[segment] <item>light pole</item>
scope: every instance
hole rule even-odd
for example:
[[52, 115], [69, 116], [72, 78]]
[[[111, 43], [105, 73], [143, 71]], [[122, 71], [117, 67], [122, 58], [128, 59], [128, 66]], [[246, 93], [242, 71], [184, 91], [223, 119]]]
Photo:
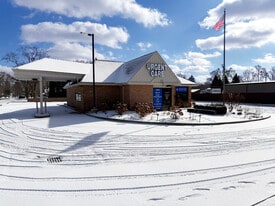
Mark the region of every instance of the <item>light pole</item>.
[[95, 80], [95, 65], [94, 50], [94, 34], [84, 32], [80, 32], [80, 34], [85, 35], [90, 37], [91, 35], [92, 39], [92, 57], [93, 73], [93, 109], [97, 108], [96, 107], [96, 100], [95, 95], [96, 97]]

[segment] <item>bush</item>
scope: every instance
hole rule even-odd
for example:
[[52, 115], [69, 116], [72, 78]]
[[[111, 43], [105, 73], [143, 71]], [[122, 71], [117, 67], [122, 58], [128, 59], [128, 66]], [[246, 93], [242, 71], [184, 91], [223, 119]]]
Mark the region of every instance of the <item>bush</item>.
[[116, 110], [117, 104], [119, 101], [114, 99], [115, 100], [110, 100], [106, 99], [106, 100], [100, 103], [98, 107], [98, 111], [104, 112], [104, 113], [108, 110]]
[[142, 117], [146, 116], [146, 115], [151, 113], [154, 112], [153, 105], [152, 103], [136, 103], [135, 106], [135, 112], [141, 116]]
[[115, 107], [116, 112], [120, 115], [121, 115], [125, 112], [128, 111], [128, 107], [127, 104], [123, 103], [117, 103]]

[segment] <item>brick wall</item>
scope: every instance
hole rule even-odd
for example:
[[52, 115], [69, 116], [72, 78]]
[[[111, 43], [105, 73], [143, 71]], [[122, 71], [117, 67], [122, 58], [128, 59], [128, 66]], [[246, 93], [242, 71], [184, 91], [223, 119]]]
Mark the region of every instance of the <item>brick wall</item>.
[[153, 86], [151, 85], [128, 85], [123, 87], [124, 91], [124, 102], [127, 103], [129, 108], [132, 109], [134, 109], [133, 108], [137, 102], [141, 102], [152, 103], [153, 101]]
[[[106, 103], [109, 107], [112, 107], [115, 103], [123, 101], [121, 99], [121, 86], [110, 85], [108, 86], [100, 85], [96, 87], [96, 102], [98, 109], [102, 103]], [[92, 87], [91, 88], [92, 90]]]
[[[93, 101], [93, 89], [92, 85], [77, 85], [67, 89], [67, 99], [68, 105], [77, 109], [77, 110], [84, 111], [82, 112], [88, 111], [94, 108]], [[106, 103], [111, 106], [115, 103], [119, 101], [120, 103], [121, 99], [120, 90], [120, 86], [108, 86], [96, 85], [96, 107], [100, 107], [101, 103]], [[81, 101], [77, 101], [75, 96], [77, 92], [78, 93], [81, 94]]]
[[[119, 102], [127, 104], [129, 109], [133, 109], [136, 103], [140, 102], [153, 103], [153, 85], [126, 85], [122, 86], [110, 85], [96, 85], [96, 107], [99, 109], [102, 103], [106, 103], [109, 107], [108, 109], [116, 103]], [[68, 105], [77, 109], [77, 110], [85, 112], [90, 110], [94, 107], [93, 102], [93, 90], [92, 85], [77, 85], [71, 87], [67, 89], [67, 101]], [[172, 86], [172, 103], [171, 107], [175, 105], [175, 88], [176, 87]], [[190, 106], [191, 98], [191, 89], [189, 89], [189, 100], [185, 106]], [[81, 101], [76, 101], [76, 93], [81, 94]]]
[[[86, 108], [88, 104], [88, 102], [91, 102], [92, 98], [90, 92], [86, 93], [84, 92], [89, 90], [89, 86], [74, 86], [67, 89], [67, 102], [68, 106], [75, 108], [80, 111], [86, 111], [90, 109], [88, 108]], [[76, 93], [80, 94], [81, 96], [81, 101], [77, 101], [76, 98]]]

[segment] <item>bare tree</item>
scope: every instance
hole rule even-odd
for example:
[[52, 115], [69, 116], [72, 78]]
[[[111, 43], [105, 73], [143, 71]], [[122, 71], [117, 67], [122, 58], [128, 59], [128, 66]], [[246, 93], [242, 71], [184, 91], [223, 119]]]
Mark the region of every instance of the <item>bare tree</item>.
[[260, 82], [261, 81], [267, 81], [267, 79], [271, 79], [270, 78], [269, 74], [265, 68], [259, 65], [257, 65], [255, 66], [256, 72], [253, 72], [253, 80], [256, 81]]
[[12, 52], [10, 52], [6, 54], [2, 57], [2, 60], [7, 61], [5, 62], [11, 63], [15, 66], [18, 66], [22, 64], [22, 63], [19, 62], [20, 60], [18, 53]]
[[269, 73], [270, 78], [271, 80], [275, 80], [275, 67], [272, 67], [270, 72]]
[[248, 69], [243, 72], [243, 77], [242, 78], [243, 82], [251, 82], [253, 77], [252, 78], [253, 74], [252, 76], [252, 71]]
[[210, 73], [212, 80], [216, 77], [214, 76], [217, 76], [221, 78], [222, 76], [222, 72], [219, 67], [218, 69], [217, 67], [217, 69], [210, 72]]
[[236, 72], [235, 71], [231, 66], [228, 70], [225, 70], [225, 74], [228, 79], [228, 81], [232, 81], [234, 76], [235, 76]]
[[[12, 64], [12, 65], [16, 67], [24, 64], [28, 63], [47, 57], [49, 57], [46, 50], [39, 48], [35, 46], [21, 46], [15, 51], [17, 52], [10, 52], [6, 54], [2, 57], [2, 60]], [[24, 87], [26, 97], [34, 97], [35, 93], [36, 87], [37, 82], [29, 81], [22, 81], [23, 89]]]
[[17, 52], [10, 52], [6, 54], [1, 59], [9, 63], [13, 64], [13, 66], [18, 66], [35, 61], [49, 56], [46, 50], [39, 48], [35, 46], [21, 46], [15, 51]]

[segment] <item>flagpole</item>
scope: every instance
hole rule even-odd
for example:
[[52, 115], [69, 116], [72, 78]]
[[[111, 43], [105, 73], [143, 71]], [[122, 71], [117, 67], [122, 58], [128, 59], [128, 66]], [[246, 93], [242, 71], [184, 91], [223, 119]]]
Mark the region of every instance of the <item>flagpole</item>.
[[[225, 46], [226, 40], [225, 36], [226, 30], [226, 9], [224, 9], [224, 32], [223, 47], [223, 95], [225, 92], [225, 67], [226, 69], [225, 62], [225, 50], [226, 50]], [[223, 104], [224, 102], [224, 94], [223, 96]]]

